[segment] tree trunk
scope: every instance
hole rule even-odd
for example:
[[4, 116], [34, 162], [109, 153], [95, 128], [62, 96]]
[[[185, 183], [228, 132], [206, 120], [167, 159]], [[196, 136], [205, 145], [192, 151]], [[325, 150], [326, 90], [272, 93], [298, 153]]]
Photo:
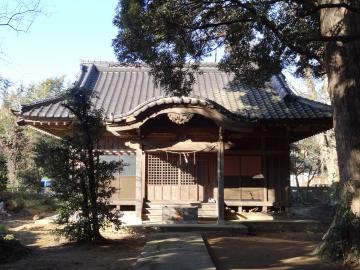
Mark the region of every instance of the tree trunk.
[[[86, 181], [84, 177], [81, 177], [80, 182], [80, 186], [83, 197], [82, 208], [82, 213], [86, 220], [89, 220], [89, 213], [88, 196], [88, 192], [86, 186]], [[84, 231], [85, 229], [85, 235], [91, 235], [91, 228], [89, 223], [86, 223], [85, 226]]]
[[[359, 185], [360, 183], [360, 38], [347, 42], [328, 42], [325, 46], [325, 60], [326, 70], [328, 77], [328, 86], [333, 108], [333, 114], [335, 134], [336, 138], [340, 180], [343, 183], [347, 182], [356, 188], [353, 199], [349, 205], [355, 214], [360, 215]], [[350, 36], [360, 34], [360, 14], [351, 12], [344, 8], [330, 8], [326, 9], [322, 9], [320, 14], [321, 32], [323, 36], [340, 36], [345, 35]], [[339, 0], [318, 0], [322, 4], [333, 4], [343, 2]]]
[[92, 223], [93, 234], [93, 238], [95, 241], [99, 240], [103, 239], [102, 238], [99, 231], [100, 227], [99, 226], [98, 209], [97, 204], [97, 189], [95, 175], [94, 156], [93, 149], [91, 143], [89, 143], [87, 151], [88, 153], [88, 172], [90, 203], [91, 201], [90, 207], [92, 215], [91, 221]]

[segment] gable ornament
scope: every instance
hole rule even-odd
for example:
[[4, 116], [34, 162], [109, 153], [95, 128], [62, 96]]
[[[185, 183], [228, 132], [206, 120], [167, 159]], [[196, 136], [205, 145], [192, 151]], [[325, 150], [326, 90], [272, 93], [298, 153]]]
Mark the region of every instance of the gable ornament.
[[179, 113], [171, 112], [167, 114], [167, 115], [170, 121], [177, 124], [184, 124], [190, 121], [192, 118], [194, 114], [192, 113]]

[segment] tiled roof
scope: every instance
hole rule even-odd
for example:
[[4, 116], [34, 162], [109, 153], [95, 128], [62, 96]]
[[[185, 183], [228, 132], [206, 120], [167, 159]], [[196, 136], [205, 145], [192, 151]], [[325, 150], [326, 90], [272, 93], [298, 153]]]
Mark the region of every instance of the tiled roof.
[[[273, 77], [270, 83], [262, 88], [249, 87], [241, 84], [236, 85], [232, 84], [232, 75], [218, 70], [215, 66], [203, 66], [200, 73], [195, 74], [196, 83], [190, 96], [186, 98], [166, 97], [161, 89], [155, 86], [148, 67], [135, 67], [123, 66], [117, 63], [99, 62], [83, 63], [82, 72], [78, 81], [79, 86], [90, 88], [98, 93], [98, 97], [94, 101], [95, 107], [103, 109], [107, 117], [120, 118], [130, 114], [136, 114], [148, 108], [165, 103], [182, 104], [197, 104], [201, 106], [210, 106], [228, 113], [235, 117], [239, 117], [248, 121], [265, 120], [330, 118], [332, 114], [331, 106], [297, 96], [287, 87], [286, 80], [281, 76]], [[24, 118], [46, 118], [67, 119], [72, 117], [66, 108], [62, 107], [62, 97], [55, 97], [22, 106], [20, 115]]]

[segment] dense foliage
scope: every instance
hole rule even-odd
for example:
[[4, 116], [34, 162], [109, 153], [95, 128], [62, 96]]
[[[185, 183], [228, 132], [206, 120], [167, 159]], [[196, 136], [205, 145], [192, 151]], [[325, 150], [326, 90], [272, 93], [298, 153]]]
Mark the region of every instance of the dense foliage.
[[0, 154], [5, 157], [8, 177], [7, 186], [11, 191], [25, 191], [36, 192], [40, 190], [40, 186], [41, 172], [34, 162], [34, 146], [39, 140], [44, 143], [47, 141], [41, 141], [41, 135], [31, 129], [19, 126], [16, 123], [17, 119], [11, 110], [19, 104], [24, 103], [32, 102], [41, 98], [45, 98], [60, 94], [64, 89], [64, 77], [58, 78], [50, 78], [26, 87], [21, 86], [14, 89], [8, 80], [0, 78], [0, 93], [1, 97], [0, 106]]
[[7, 185], [8, 179], [8, 174], [6, 160], [4, 156], [0, 154], [0, 191], [1, 191], [5, 190]]
[[145, 1], [141, 0], [122, 0], [119, 4], [114, 23], [119, 29], [118, 35], [113, 42], [113, 46], [119, 60], [128, 63], [140, 63], [144, 62], [150, 65], [157, 81], [169, 91], [176, 94], [186, 94], [190, 91], [193, 80], [192, 71], [196, 70], [200, 62], [218, 47], [225, 47], [225, 52], [220, 63], [220, 67], [227, 71], [234, 71], [240, 81], [250, 83], [263, 82], [268, 79], [271, 75], [280, 73], [282, 69], [292, 66], [297, 68], [297, 72], [301, 74], [306, 67], [311, 67], [317, 76], [324, 74], [323, 58], [324, 54], [323, 45], [323, 37], [319, 34], [320, 20], [318, 12], [310, 12], [316, 8], [314, 1], [244, 1], [240, 0], [220, 1], [210, 1], [190, 0], [186, 1], [166, 0]]
[[119, 217], [119, 213], [109, 207], [109, 200], [114, 190], [110, 185], [114, 173], [122, 169], [122, 163], [118, 162], [106, 162], [101, 160], [101, 151], [97, 150], [97, 146], [104, 133], [105, 129], [101, 110], [96, 110], [92, 108], [92, 99], [95, 95], [85, 89], [73, 88], [66, 91], [66, 100], [64, 104], [74, 115], [76, 119], [73, 126], [72, 135], [63, 139], [46, 143], [39, 142], [37, 146], [36, 164], [43, 169], [47, 177], [53, 179], [52, 188], [56, 195], [60, 201], [60, 210], [58, 222], [66, 225], [59, 232], [72, 240], [83, 241], [96, 241], [102, 239], [99, 230], [107, 225], [111, 222], [117, 226], [120, 225]]

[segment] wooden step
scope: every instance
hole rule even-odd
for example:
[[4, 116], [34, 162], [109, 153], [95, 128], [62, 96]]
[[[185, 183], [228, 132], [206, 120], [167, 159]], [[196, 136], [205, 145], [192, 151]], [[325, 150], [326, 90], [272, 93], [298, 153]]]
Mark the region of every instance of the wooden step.
[[216, 209], [215, 209], [198, 209], [198, 213], [215, 213], [216, 215], [217, 211]]
[[215, 203], [203, 203], [199, 205], [199, 209], [205, 209], [203, 210], [207, 209], [206, 210], [210, 209], [211, 210], [215, 210], [216, 212], [217, 206]]
[[217, 217], [217, 212], [212, 212], [208, 211], [210, 212], [200, 212], [198, 213], [198, 217], [202, 218], [203, 217]]
[[186, 204], [172, 203], [160, 204], [152, 203], [148, 203], [143, 206], [146, 208], [155, 208], [172, 207], [179, 207], [179, 208], [183, 207], [187, 207], [194, 206], [188, 203]]
[[162, 215], [162, 207], [161, 209], [159, 208], [146, 208], [142, 211], [144, 211], [144, 214], [155, 214]]

